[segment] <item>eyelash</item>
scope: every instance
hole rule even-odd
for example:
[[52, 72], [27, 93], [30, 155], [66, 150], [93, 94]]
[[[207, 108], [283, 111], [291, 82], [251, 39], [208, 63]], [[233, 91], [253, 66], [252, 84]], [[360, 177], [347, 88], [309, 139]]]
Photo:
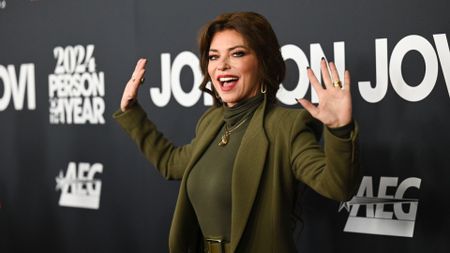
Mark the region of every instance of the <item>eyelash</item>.
[[219, 57], [216, 55], [209, 55], [208, 57], [209, 61], [211, 61], [216, 59]]
[[235, 52], [234, 51], [233, 56], [240, 57], [244, 56], [245, 54], [245, 52], [243, 51], [236, 51], [238, 52]]
[[[233, 52], [232, 55], [235, 57], [242, 57], [246, 55], [247, 54], [243, 51], [235, 51], [237, 52]], [[216, 60], [218, 57], [219, 59], [219, 56], [214, 54], [213, 55], [209, 55], [208, 57], [209, 61]]]

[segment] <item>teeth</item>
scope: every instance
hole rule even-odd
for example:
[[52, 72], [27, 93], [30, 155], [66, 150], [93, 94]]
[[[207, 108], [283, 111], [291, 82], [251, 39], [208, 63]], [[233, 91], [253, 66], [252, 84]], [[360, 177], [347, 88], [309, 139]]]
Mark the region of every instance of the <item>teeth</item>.
[[223, 77], [218, 79], [220, 80], [218, 81], [223, 82], [225, 82], [237, 80], [239, 79], [236, 77]]

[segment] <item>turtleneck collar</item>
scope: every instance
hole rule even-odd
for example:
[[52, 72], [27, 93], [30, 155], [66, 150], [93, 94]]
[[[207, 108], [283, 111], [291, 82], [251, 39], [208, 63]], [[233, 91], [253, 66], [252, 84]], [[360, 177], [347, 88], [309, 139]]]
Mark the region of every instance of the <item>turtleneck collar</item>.
[[257, 95], [239, 102], [235, 106], [231, 107], [227, 107], [226, 105], [223, 105], [224, 111], [224, 120], [228, 126], [233, 126], [240, 121], [245, 117], [246, 117], [253, 113], [263, 101], [264, 99], [264, 94], [259, 94]]

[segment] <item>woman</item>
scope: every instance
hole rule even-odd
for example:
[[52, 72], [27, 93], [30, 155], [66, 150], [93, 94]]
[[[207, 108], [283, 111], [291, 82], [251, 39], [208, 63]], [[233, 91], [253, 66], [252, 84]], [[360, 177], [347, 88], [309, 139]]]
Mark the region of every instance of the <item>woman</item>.
[[[136, 102], [138, 88], [144, 77], [146, 60], [140, 58], [122, 96], [121, 109], [113, 116], [137, 144], [146, 157], [150, 160], [166, 179], [182, 180], [169, 237], [170, 252], [296, 252], [295, 245], [292, 235], [292, 218], [298, 181], [302, 181], [324, 196], [340, 201], [350, 199], [358, 181], [357, 130], [352, 120], [349, 72], [345, 72], [343, 88], [340, 81], [334, 64], [330, 62], [331, 77], [329, 74], [326, 61], [322, 60], [321, 67], [325, 88], [320, 84], [312, 71], [307, 69], [308, 76], [321, 101], [318, 107], [303, 99], [297, 101], [307, 110], [282, 108], [276, 104], [276, 93], [285, 73], [285, 67], [277, 39], [268, 21], [259, 14], [246, 12], [222, 14], [203, 29], [200, 35], [200, 63], [204, 78], [200, 89], [213, 95], [216, 103], [198, 121], [195, 137], [190, 144], [178, 148], [173, 145], [158, 132], [143, 110]], [[323, 132], [325, 144], [324, 149], [317, 143], [323, 128], [320, 123], [324, 124]], [[212, 91], [205, 88], [208, 81], [212, 81]]]

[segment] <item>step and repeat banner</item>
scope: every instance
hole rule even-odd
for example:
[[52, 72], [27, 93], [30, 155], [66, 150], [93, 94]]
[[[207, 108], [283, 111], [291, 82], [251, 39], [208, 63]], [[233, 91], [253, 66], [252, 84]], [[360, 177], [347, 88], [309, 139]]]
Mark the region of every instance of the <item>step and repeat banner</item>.
[[202, 77], [199, 67], [197, 35], [201, 27], [220, 13], [234, 11], [256, 11], [267, 17], [278, 36], [288, 72], [278, 94], [280, 103], [288, 107], [298, 107], [293, 98], [305, 97], [317, 103], [317, 98], [306, 77], [306, 66], [318, 71], [321, 57], [335, 61], [339, 70], [350, 69], [352, 76], [352, 92], [355, 118], [360, 126], [360, 150], [363, 174], [359, 190], [352, 200], [341, 204], [324, 198], [307, 188], [300, 187], [299, 205], [302, 217], [294, 233], [299, 252], [415, 252], [449, 252], [450, 224], [450, 133], [450, 15], [450, 2], [446, 0], [372, 1], [267, 1], [210, 1], [28, 0], [0, 0], [0, 252], [167, 252], [168, 232], [180, 183], [164, 181], [110, 116], [118, 109], [122, 91], [139, 57], [149, 59], [145, 84], [140, 88], [139, 101], [162, 132], [176, 144], [188, 143], [193, 136], [196, 121], [212, 103], [212, 99], [197, 89]]

